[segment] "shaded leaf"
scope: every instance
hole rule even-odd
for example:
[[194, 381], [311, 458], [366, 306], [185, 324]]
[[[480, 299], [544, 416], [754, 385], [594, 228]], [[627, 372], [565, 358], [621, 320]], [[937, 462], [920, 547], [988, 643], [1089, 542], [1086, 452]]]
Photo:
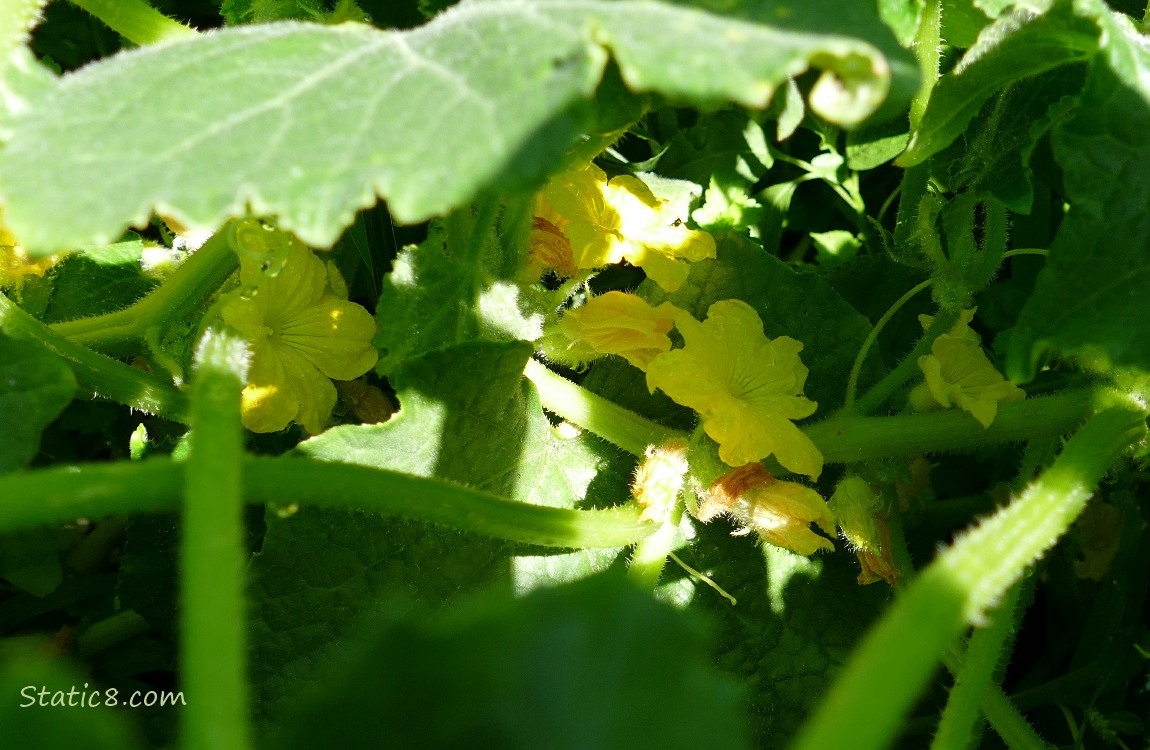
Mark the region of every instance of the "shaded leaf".
[[618, 576], [601, 577], [516, 600], [496, 591], [434, 617], [420, 617], [392, 605], [344, 653], [319, 692], [314, 690], [284, 742], [286, 748], [310, 748], [327, 743], [349, 748], [386, 746], [432, 748], [478, 746], [514, 749], [603, 747], [734, 748], [747, 746], [738, 691], [730, 679], [715, 672], [704, 656], [702, 635], [697, 620], [656, 602]]
[[[414, 597], [438, 607], [483, 584], [506, 580], [522, 591], [583, 576], [610, 565], [617, 551], [562, 558], [554, 554], [422, 524], [351, 511], [304, 509], [292, 514], [267, 513], [268, 530], [262, 552], [253, 559], [254, 679], [265, 716], [281, 712], [284, 700], [312, 679], [336, 643], [388, 593]], [[525, 502], [566, 507], [615, 504], [627, 498], [631, 460], [592, 437], [559, 438], [544, 415], [533, 387], [521, 374], [532, 349], [527, 343], [473, 342], [440, 350], [407, 362], [392, 375], [402, 410], [384, 424], [338, 426], [300, 445], [300, 450], [313, 458], [354, 463], [452, 480]]]
[[[89, 685], [89, 681], [61, 662], [40, 658], [22, 657], [0, 660], [0, 692], [7, 697], [0, 704], [0, 724], [6, 744], [44, 750], [70, 750], [81, 747], [97, 750], [129, 750], [140, 746], [127, 721], [125, 714], [105, 705], [108, 695], [100, 684]], [[93, 690], [98, 690], [99, 703], [94, 707], [80, 704], [81, 696], [91, 697]], [[73, 707], [67, 705], [69, 689], [73, 690]], [[129, 696], [119, 694], [118, 705], [123, 706]], [[41, 688], [48, 692], [41, 697]], [[52, 705], [53, 698], [60, 702]]]
[[34, 342], [11, 338], [0, 332], [0, 439], [0, 474], [23, 468], [34, 458], [39, 449], [41, 433], [64, 409], [71, 401], [77, 388], [76, 379], [67, 363], [60, 357]]
[[1150, 281], [1150, 259], [1144, 243], [1150, 231], [1150, 133], [1144, 126], [1150, 116], [1150, 54], [1144, 40], [1123, 16], [1102, 16], [1103, 52], [1091, 65], [1079, 108], [1073, 117], [1056, 127], [1052, 137], [1055, 155], [1063, 170], [1070, 207], [1050, 249], [1048, 262], [1023, 310], [1011, 341], [1008, 363], [1008, 376], [1021, 383], [1032, 379], [1042, 354], [1051, 348], [1067, 353], [1098, 346], [1116, 364], [1150, 368], [1150, 332], [1144, 324], [1150, 314], [1150, 299], [1145, 292]]

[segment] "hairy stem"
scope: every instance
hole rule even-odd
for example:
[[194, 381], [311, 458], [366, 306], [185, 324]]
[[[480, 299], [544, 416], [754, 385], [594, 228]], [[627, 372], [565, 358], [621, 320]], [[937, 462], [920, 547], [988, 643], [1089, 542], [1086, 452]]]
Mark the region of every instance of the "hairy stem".
[[191, 37], [197, 34], [195, 30], [163, 15], [141, 0], [71, 0], [74, 4], [89, 12], [115, 31], [133, 43], [140, 46]]
[[247, 646], [243, 570], [246, 559], [243, 535], [243, 489], [242, 485], [243, 433], [240, 421], [240, 393], [246, 380], [247, 354], [241, 342], [212, 330], [201, 345], [193, 401], [191, 443], [186, 467], [180, 564], [181, 592], [181, 624], [180, 655], [182, 684], [190, 699], [181, 716], [182, 747], [186, 750], [243, 750], [250, 746], [246, 657]]
[[936, 339], [951, 328], [958, 319], [958, 313], [942, 310], [934, 319], [932, 323], [913, 349], [900, 364], [858, 400], [854, 406], [854, 411], [860, 414], [869, 414], [877, 410], [905, 383], [919, 374], [918, 359], [928, 353]]
[[29, 315], [0, 294], [0, 331], [17, 337], [35, 340], [66, 360], [71, 367], [81, 388], [89, 393], [177, 421], [187, 422], [189, 407], [187, 395], [169, 383], [68, 340]]
[[805, 750], [847, 746], [860, 750], [888, 747], [900, 723], [947, 647], [1012, 585], [1033, 562], [1051, 547], [1077, 517], [1108, 467], [1133, 442], [1145, 436], [1145, 413], [1122, 407], [1111, 408], [1091, 418], [1067, 444], [1054, 464], [1006, 507], [964, 535], [937, 557], [907, 589], [858, 647], [838, 681], [803, 728], [794, 748]]
[[151, 331], [166, 329], [171, 323], [181, 319], [203, 305], [237, 267], [238, 259], [233, 247], [234, 221], [220, 230], [198, 250], [190, 255], [162, 285], [138, 302], [125, 309], [101, 315], [51, 325], [52, 330], [76, 343], [111, 354], [123, 354], [135, 350]]
[[687, 435], [644, 418], [578, 386], [533, 360], [529, 360], [524, 373], [537, 387], [543, 406], [554, 413], [612, 443], [633, 455], [642, 456], [648, 445], [661, 445], [673, 437], [686, 442]]
[[858, 379], [862, 366], [867, 354], [877, 339], [878, 335], [894, 315], [912, 298], [919, 292], [927, 288], [933, 284], [933, 279], [928, 279], [914, 287], [897, 300], [876, 323], [862, 345], [852, 367], [848, 380], [845, 403], [845, 409], [850, 410], [854, 406]]
[[[641, 521], [636, 507], [581, 511], [534, 505], [510, 500], [444, 481], [371, 468], [292, 457], [246, 457], [241, 468], [245, 503], [281, 503], [285, 500], [321, 507], [349, 507], [430, 522], [489, 536], [544, 546], [570, 548], [611, 548], [635, 543], [656, 531], [655, 524]], [[96, 518], [118, 513], [170, 511], [178, 507], [183, 487], [184, 467], [170, 460], [158, 458], [137, 462], [56, 468], [0, 477], [0, 497], [21, 499], [17, 502], [0, 503], [0, 531], [13, 531], [85, 517]]]

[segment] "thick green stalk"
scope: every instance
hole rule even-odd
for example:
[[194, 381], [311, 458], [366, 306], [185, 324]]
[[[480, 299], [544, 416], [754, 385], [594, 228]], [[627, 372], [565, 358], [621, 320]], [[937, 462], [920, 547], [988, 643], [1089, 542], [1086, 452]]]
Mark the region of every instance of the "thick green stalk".
[[643, 456], [647, 445], [660, 445], [673, 438], [687, 442], [687, 435], [644, 418], [567, 380], [534, 360], [529, 360], [524, 374], [536, 385], [543, 406], [550, 411], [637, 456]]
[[185, 486], [180, 557], [181, 599], [180, 657], [182, 686], [189, 701], [181, 716], [181, 737], [184, 750], [245, 750], [250, 744], [246, 659], [247, 647], [243, 571], [246, 558], [242, 515], [244, 498], [242, 486], [243, 432], [240, 420], [240, 393], [246, 381], [247, 353], [241, 341], [211, 330], [200, 345], [192, 408], [192, 428], [189, 453], [184, 473]]
[[1071, 526], [1108, 467], [1129, 445], [1145, 436], [1145, 414], [1126, 408], [1111, 408], [1091, 418], [1067, 444], [1052, 466], [1009, 505], [962, 536], [923, 571], [859, 645], [841, 677], [804, 726], [794, 747], [798, 750], [820, 750], [831, 747], [848, 747], [858, 750], [888, 747], [899, 725], [947, 647], [952, 645], [970, 623], [974, 622]]
[[[514, 501], [444, 481], [371, 468], [292, 457], [246, 457], [243, 466], [243, 492], [246, 503], [283, 503], [287, 501], [324, 507], [350, 507], [440, 524], [461, 530], [525, 543], [568, 548], [609, 548], [633, 544], [654, 532], [657, 525], [640, 520], [638, 510], [632, 507], [589, 511], [569, 510]], [[98, 518], [118, 513], [169, 511], [178, 508], [183, 486], [183, 466], [159, 458], [141, 461], [55, 468], [0, 477], [0, 498], [19, 498], [19, 502], [0, 502], [0, 531], [14, 531], [54, 523], [65, 523], [80, 517]]]
[[[975, 629], [969, 639], [964, 656], [960, 658], [953, 653], [944, 658], [954, 675], [955, 680], [931, 745], [931, 750], [966, 750], [972, 746], [980, 716], [980, 703], [991, 687], [996, 667], [1014, 621], [1014, 614], [1022, 584], [1017, 583], [1009, 588], [1002, 601], [989, 616], [990, 624]], [[1009, 745], [1012, 750], [1040, 750], [1044, 747], [1040, 743], [1036, 748], [1032, 745], [1023, 746]]]
[[638, 543], [630, 561], [627, 574], [628, 578], [644, 589], [654, 590], [658, 583], [669, 555], [673, 553], [677, 530], [674, 524], [665, 521], [655, 532]]
[[112, 29], [133, 43], [139, 46], [191, 37], [197, 34], [195, 30], [163, 15], [141, 0], [72, 0], [73, 3], [95, 16]]
[[[1087, 388], [1003, 405], [990, 428], [984, 428], [970, 415], [957, 409], [883, 417], [867, 417], [843, 413], [802, 428], [822, 453], [827, 463], [841, 463], [933, 452], [962, 452], [985, 446], [1068, 432], [1097, 409], [1098, 392]], [[525, 374], [537, 386], [544, 408], [641, 458], [648, 444], [660, 445], [672, 438], [688, 440], [685, 434], [650, 421], [555, 374], [538, 362], [529, 361]]]
[[220, 230], [198, 250], [190, 255], [162, 285], [138, 302], [125, 309], [103, 315], [77, 319], [52, 325], [54, 331], [76, 343], [111, 354], [121, 354], [135, 351], [152, 330], [165, 330], [171, 323], [181, 319], [203, 305], [237, 267], [238, 259], [233, 247], [233, 228], [238, 224], [233, 221]]
[[71, 367], [83, 391], [176, 421], [187, 422], [189, 407], [187, 395], [169, 383], [125, 364], [98, 353], [65, 338], [29, 315], [0, 294], [0, 330], [11, 336], [35, 340], [65, 359]]
[[1002, 405], [990, 427], [985, 428], [966, 412], [955, 409], [881, 417], [867, 417], [841, 414], [806, 427], [804, 431], [822, 452], [827, 463], [840, 463], [933, 452], [971, 452], [981, 447], [1049, 435], [1061, 435], [1069, 431], [1098, 409], [1099, 392], [1092, 389], [1069, 390], [1056, 395], [1033, 398]]

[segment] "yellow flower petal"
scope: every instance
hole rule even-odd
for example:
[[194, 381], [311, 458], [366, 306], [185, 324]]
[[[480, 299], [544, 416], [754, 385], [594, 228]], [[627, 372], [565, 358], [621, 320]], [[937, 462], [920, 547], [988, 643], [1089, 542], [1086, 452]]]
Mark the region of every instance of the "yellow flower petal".
[[833, 542], [809, 528], [814, 524], [828, 534], [833, 534], [835, 529], [834, 515], [818, 493], [802, 484], [777, 480], [756, 461], [735, 469], [714, 482], [707, 492], [699, 511], [699, 519], [704, 522], [721, 513], [729, 515], [745, 526], [735, 533], [755, 532], [765, 541], [787, 548], [804, 555], [810, 555], [822, 549], [834, 550]]
[[[587, 269], [597, 268], [624, 260], [642, 268], [655, 282], [668, 291], [674, 291], [682, 285], [689, 269], [684, 260], [696, 261], [716, 256], [714, 239], [707, 233], [686, 228], [683, 217], [676, 215], [670, 204], [657, 198], [642, 180], [627, 175], [615, 177], [608, 181], [603, 171], [592, 165], [584, 169], [555, 176], [544, 191], [546, 210], [553, 210], [565, 223], [547, 220], [567, 237], [575, 267]], [[536, 210], [545, 205], [541, 200]]]
[[644, 369], [654, 357], [671, 349], [669, 333], [674, 324], [674, 307], [665, 302], [655, 309], [637, 295], [611, 291], [592, 298], [582, 307], [568, 311], [560, 321], [560, 330], [574, 343], [585, 346], [595, 353], [602, 355], [620, 355], [638, 369]]
[[[919, 357], [918, 365], [925, 377], [925, 385], [936, 403], [945, 408], [954, 406], [970, 413], [985, 427], [989, 427], [997, 415], [997, 404], [1024, 399], [1026, 393], [1005, 379], [992, 365], [981, 346], [978, 335], [969, 326], [975, 310], [966, 310], [952, 329], [934, 340], [930, 354]], [[911, 404], [919, 408], [925, 405], [927, 399], [920, 393], [912, 394]], [[932, 320], [927, 316], [919, 316], [925, 328]]]
[[364, 374], [375, 364], [377, 354], [371, 343], [376, 329], [373, 318], [362, 307], [325, 293], [325, 288], [332, 279], [323, 262], [304, 246], [292, 243], [277, 274], [265, 276], [264, 261], [255, 255], [241, 259], [241, 280], [255, 289], [226, 302], [221, 311], [222, 319], [245, 336], [252, 345], [253, 355], [248, 383], [243, 392], [242, 416], [245, 426], [256, 432], [279, 431], [294, 420], [314, 435], [324, 428], [336, 400], [336, 390], [329, 378], [349, 380]]
[[824, 460], [816, 447], [791, 421], [812, 415], [818, 405], [801, 395], [808, 371], [799, 358], [803, 344], [786, 336], [771, 340], [764, 335], [761, 319], [751, 306], [735, 299], [712, 304], [706, 321], [701, 323], [681, 311], [676, 314], [676, 324], [687, 346], [659, 355], [648, 365], [647, 380], [650, 390], [660, 389], [677, 402], [701, 413], [705, 432], [719, 443], [720, 458], [731, 466], [739, 466], [773, 455], [789, 470], [817, 478]]
[[296, 350], [328, 377], [341, 380], [349, 380], [364, 374], [376, 364], [377, 352], [371, 343], [376, 331], [375, 321], [369, 313], [359, 305], [332, 297], [327, 297], [301, 311], [284, 324], [280, 331], [283, 345]]

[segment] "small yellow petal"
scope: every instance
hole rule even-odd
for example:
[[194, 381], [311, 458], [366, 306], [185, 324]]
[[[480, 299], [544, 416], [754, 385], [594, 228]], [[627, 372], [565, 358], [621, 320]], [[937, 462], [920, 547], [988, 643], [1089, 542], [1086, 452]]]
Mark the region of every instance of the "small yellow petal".
[[645, 369], [653, 358], [671, 348], [669, 333], [674, 324], [674, 308], [666, 302], [658, 308], [653, 308], [643, 299], [635, 295], [615, 291], [592, 298], [582, 307], [568, 311], [560, 321], [560, 330], [573, 342], [584, 344], [593, 352], [604, 355], [619, 355], [640, 369]]

